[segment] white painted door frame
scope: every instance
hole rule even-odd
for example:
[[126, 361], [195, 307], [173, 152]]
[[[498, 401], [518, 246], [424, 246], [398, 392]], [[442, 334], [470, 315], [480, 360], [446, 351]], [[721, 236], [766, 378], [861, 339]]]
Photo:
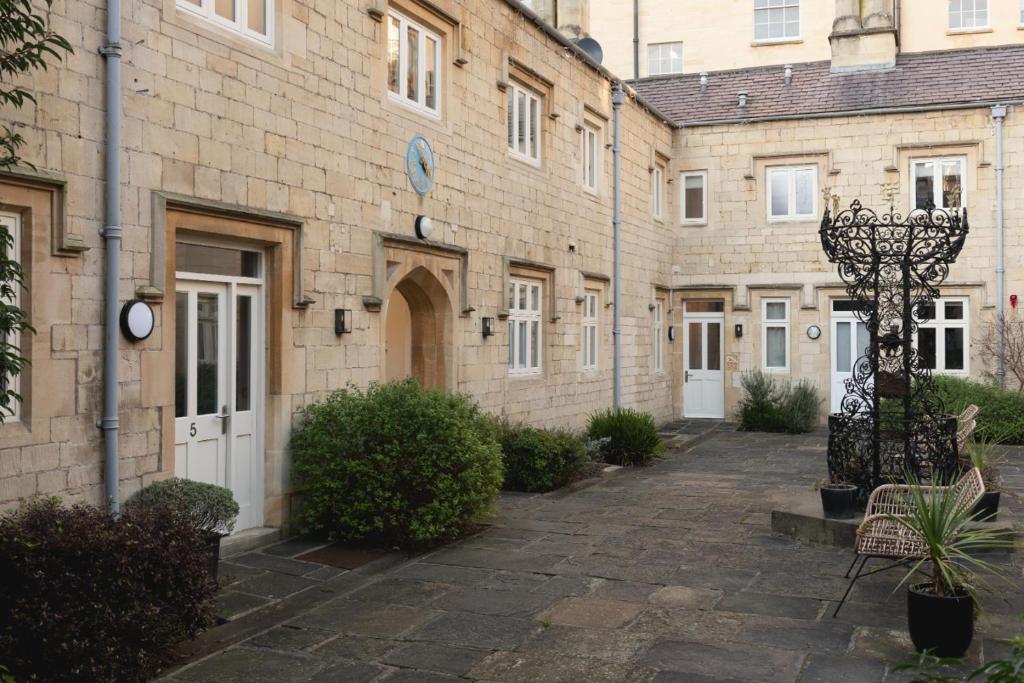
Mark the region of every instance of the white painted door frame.
[[[683, 361], [684, 365], [683, 416], [690, 418], [725, 418], [724, 388], [724, 356], [725, 334], [724, 313], [705, 312], [697, 313], [686, 312], [683, 318]], [[717, 327], [718, 343], [717, 356], [709, 351], [709, 328]]]

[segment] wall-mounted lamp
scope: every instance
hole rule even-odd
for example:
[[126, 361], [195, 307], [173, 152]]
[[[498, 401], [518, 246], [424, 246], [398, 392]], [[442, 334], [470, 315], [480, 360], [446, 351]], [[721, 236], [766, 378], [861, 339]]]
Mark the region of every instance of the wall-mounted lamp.
[[675, 326], [671, 325], [667, 329], [668, 335], [668, 339], [670, 343], [674, 341], [675, 337]]
[[352, 332], [352, 311], [349, 309], [335, 309], [334, 314], [334, 320], [335, 334], [338, 336]]
[[742, 338], [743, 334], [743, 324], [734, 324], [734, 336], [737, 338]]
[[482, 336], [486, 338], [494, 335], [494, 317], [481, 317], [482, 325]]
[[428, 216], [420, 215], [415, 218], [415, 228], [416, 236], [420, 239], [425, 239], [429, 238], [433, 230], [433, 222]]

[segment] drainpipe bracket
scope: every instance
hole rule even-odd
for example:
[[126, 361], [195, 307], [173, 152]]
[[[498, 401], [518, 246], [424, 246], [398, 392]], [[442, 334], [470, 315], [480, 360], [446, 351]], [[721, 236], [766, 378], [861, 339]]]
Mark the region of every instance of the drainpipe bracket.
[[123, 232], [122, 227], [118, 225], [110, 225], [102, 228], [99, 233], [104, 239], [121, 239]]
[[119, 426], [119, 419], [116, 417], [105, 417], [96, 421], [96, 427], [103, 430], [117, 430]]
[[108, 43], [98, 48], [98, 53], [105, 57], [121, 58], [122, 48], [120, 43]]

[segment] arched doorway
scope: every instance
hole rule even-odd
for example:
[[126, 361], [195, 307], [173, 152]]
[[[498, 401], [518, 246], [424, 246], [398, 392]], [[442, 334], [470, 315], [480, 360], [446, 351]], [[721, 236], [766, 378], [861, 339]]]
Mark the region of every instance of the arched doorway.
[[384, 328], [384, 380], [389, 381], [411, 376], [427, 388], [448, 388], [451, 363], [452, 316], [451, 301], [446, 287], [425, 267], [419, 266], [398, 281], [387, 300]]

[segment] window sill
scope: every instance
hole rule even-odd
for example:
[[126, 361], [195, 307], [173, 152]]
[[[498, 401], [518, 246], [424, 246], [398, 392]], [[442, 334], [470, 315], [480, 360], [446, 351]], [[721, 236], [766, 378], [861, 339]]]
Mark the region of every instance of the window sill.
[[683, 221], [679, 224], [683, 227], [705, 227], [709, 224], [706, 219], [702, 220], [689, 220]]
[[510, 372], [508, 374], [508, 379], [516, 381], [527, 381], [531, 380], [540, 381], [545, 379], [544, 371], [532, 372]]
[[793, 224], [812, 223], [817, 223], [820, 219], [814, 215], [808, 216], [795, 216], [773, 217], [768, 217], [767, 221], [771, 224], [784, 224], [789, 223]]
[[536, 160], [531, 158], [509, 150], [508, 153], [508, 157], [516, 161], [527, 165], [538, 170], [542, 168], [542, 164], [540, 160]]
[[442, 121], [442, 115], [440, 111], [436, 111], [427, 107], [412, 102], [394, 93], [393, 91], [387, 90], [387, 95], [388, 101], [397, 105], [405, 110], [439, 123]]
[[990, 27], [978, 27], [976, 28], [952, 29], [947, 29], [947, 36], [953, 36], [975, 34], [993, 33], [993, 29]]
[[769, 39], [752, 41], [751, 46], [754, 47], [759, 47], [783, 45], [790, 45], [801, 44], [804, 42], [802, 38], [797, 37], [798, 38]]

